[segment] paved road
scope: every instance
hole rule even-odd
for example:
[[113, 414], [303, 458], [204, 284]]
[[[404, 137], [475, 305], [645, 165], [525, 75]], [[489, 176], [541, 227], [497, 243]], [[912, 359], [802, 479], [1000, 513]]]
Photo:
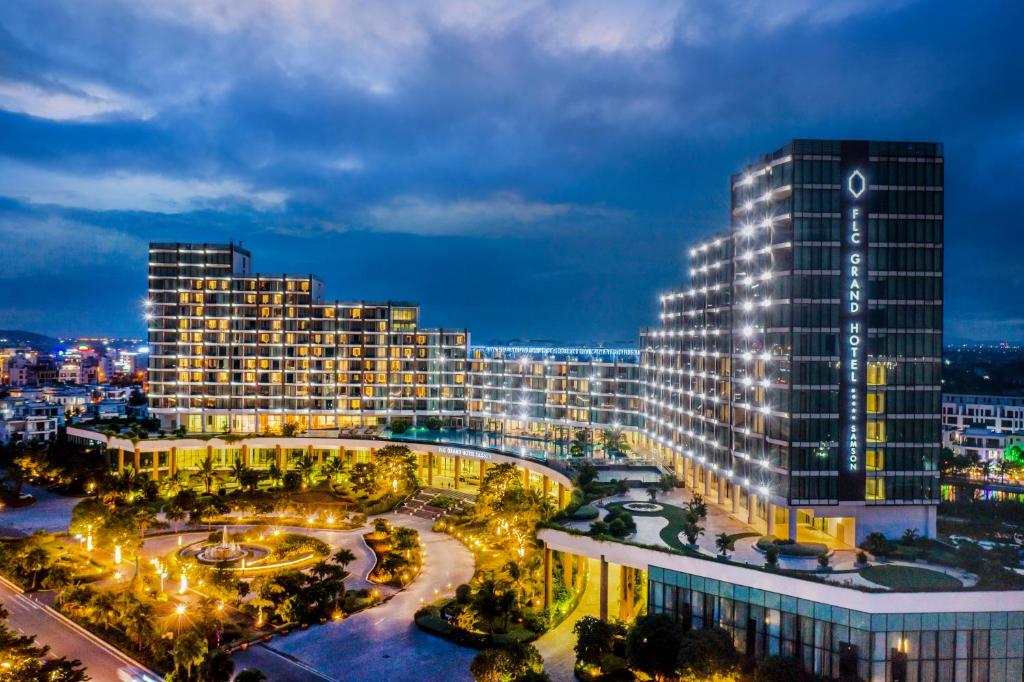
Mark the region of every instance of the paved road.
[[417, 528], [426, 547], [424, 568], [413, 584], [382, 605], [357, 614], [340, 623], [330, 623], [294, 633], [235, 655], [236, 670], [254, 666], [263, 670], [271, 681], [321, 682], [325, 679], [359, 682], [420, 682], [424, 680], [459, 682], [471, 680], [469, 665], [476, 652], [456, 645], [422, 631], [413, 623], [413, 614], [423, 602], [435, 599], [435, 589], [441, 594], [472, 577], [474, 565], [472, 554], [451, 537], [430, 530], [431, 521], [404, 515], [387, 515], [393, 523]]
[[0, 579], [0, 601], [10, 614], [6, 624], [24, 634], [37, 635], [37, 643], [48, 644], [53, 654], [82, 661], [92, 679], [98, 682], [116, 682], [120, 671], [138, 670], [132, 660], [113, 647], [64, 620], [52, 611], [23, 594], [5, 580]]
[[25, 485], [22, 491], [35, 495], [36, 502], [26, 507], [0, 509], [0, 529], [13, 528], [28, 535], [39, 529], [55, 532], [67, 531], [71, 517], [71, 510], [82, 498], [61, 496], [35, 486]]

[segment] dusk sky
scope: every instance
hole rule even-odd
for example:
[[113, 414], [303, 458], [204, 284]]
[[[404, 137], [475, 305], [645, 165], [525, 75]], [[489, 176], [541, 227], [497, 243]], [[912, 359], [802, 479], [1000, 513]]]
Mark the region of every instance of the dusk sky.
[[797, 137], [907, 139], [944, 142], [946, 161], [946, 339], [1024, 340], [1021, 197], [1024, 175], [1023, 3], [778, 0], [771, 2], [364, 2], [247, 1], [123, 2], [33, 0], [0, 3], [0, 327], [61, 335], [142, 335], [148, 241], [241, 241], [253, 252], [256, 271], [318, 274], [331, 298], [417, 301], [427, 326], [469, 326], [475, 343], [514, 338], [634, 342], [639, 326], [655, 322], [657, 294], [685, 282], [685, 254], [693, 241], [728, 225], [728, 177], [746, 162]]

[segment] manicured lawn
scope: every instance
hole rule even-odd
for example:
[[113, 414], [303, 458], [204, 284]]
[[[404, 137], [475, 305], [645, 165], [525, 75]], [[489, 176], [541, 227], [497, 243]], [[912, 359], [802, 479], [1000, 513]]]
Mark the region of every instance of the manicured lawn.
[[[661, 540], [667, 545], [675, 549], [686, 551], [691, 551], [679, 538], [687, 519], [687, 513], [685, 509], [659, 501], [658, 502], [664, 509], [653, 512], [644, 512], [625, 509], [625, 511], [635, 517], [641, 516], [652, 517], [662, 517], [667, 519], [668, 523], [659, 533]], [[616, 502], [606, 505], [606, 509], [610, 510], [622, 507], [624, 503]]]
[[896, 565], [873, 565], [860, 570], [860, 575], [867, 580], [900, 591], [944, 591], [957, 590], [963, 587], [959, 580], [940, 572], [916, 567]]

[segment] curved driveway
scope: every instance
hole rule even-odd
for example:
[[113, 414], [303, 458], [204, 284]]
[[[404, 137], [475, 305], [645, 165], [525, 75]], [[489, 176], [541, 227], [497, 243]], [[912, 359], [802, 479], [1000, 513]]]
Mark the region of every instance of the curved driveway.
[[414, 613], [424, 601], [432, 601], [439, 594], [449, 593], [460, 583], [469, 581], [474, 573], [473, 555], [451, 536], [431, 531], [432, 521], [413, 516], [389, 514], [383, 516], [397, 525], [417, 528], [424, 545], [425, 562], [421, 573], [408, 588], [398, 593], [385, 603], [354, 615], [346, 620], [309, 628], [235, 654], [236, 671], [252, 666], [263, 670], [270, 680], [316, 681], [321, 680], [416, 682], [435, 680], [458, 682], [472, 680], [468, 667], [476, 652], [420, 630], [413, 621]]

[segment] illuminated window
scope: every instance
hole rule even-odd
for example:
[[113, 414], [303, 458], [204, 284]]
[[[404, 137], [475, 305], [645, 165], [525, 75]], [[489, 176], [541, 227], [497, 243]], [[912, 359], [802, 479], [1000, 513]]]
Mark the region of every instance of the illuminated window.
[[884, 451], [880, 450], [874, 450], [870, 449], [866, 451], [866, 470], [873, 471], [879, 471], [884, 470]]
[[887, 368], [884, 363], [876, 362], [871, 362], [868, 364], [867, 379], [867, 384], [873, 386], [881, 386], [887, 384]]
[[867, 400], [867, 406], [866, 410], [868, 414], [881, 414], [885, 412], [885, 394], [877, 392], [868, 392], [866, 396]]
[[886, 422], [882, 421], [868, 421], [866, 425], [866, 430], [867, 442], [878, 443], [886, 442]]
[[881, 500], [885, 499], [885, 479], [881, 478], [869, 478], [866, 480], [865, 495], [865, 500]]
[[354, 399], [350, 400], [350, 408], [354, 410], [357, 410], [361, 408], [361, 401], [358, 399]]

